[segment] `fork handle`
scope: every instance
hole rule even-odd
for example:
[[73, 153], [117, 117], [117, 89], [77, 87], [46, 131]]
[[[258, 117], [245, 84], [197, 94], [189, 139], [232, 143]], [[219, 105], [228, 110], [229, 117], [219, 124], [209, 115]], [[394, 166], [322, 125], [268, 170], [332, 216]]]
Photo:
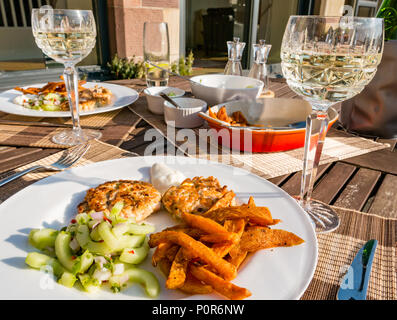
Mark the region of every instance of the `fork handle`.
[[21, 177], [27, 174], [40, 168], [43, 166], [37, 165], [22, 171], [14, 174], [1, 180], [0, 181], [0, 187], [4, 186], [4, 185]]

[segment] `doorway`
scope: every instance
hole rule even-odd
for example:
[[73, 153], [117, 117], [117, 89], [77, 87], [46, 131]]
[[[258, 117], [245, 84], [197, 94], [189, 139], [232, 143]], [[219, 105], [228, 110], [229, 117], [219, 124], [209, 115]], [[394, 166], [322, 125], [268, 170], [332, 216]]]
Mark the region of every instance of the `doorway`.
[[253, 19], [253, 4], [255, 1], [247, 0], [185, 0], [184, 8], [181, 12], [181, 18], [186, 27], [184, 37], [186, 53], [193, 51], [195, 58], [195, 68], [205, 68], [207, 72], [223, 72], [228, 59], [227, 45], [226, 41], [232, 41], [234, 37], [239, 37], [241, 42], [247, 42], [242, 61], [243, 68], [249, 67], [249, 57], [251, 49], [250, 39]]

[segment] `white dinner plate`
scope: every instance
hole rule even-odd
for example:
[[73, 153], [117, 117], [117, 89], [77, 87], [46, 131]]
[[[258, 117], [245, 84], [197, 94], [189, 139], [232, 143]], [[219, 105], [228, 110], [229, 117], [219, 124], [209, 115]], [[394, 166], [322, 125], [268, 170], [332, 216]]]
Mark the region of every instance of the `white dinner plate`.
[[[157, 162], [162, 162], [175, 169], [182, 171], [186, 177], [205, 176], [213, 176], [230, 189], [234, 190], [238, 199], [245, 202], [252, 194], [257, 205], [268, 206], [274, 218], [283, 220], [275, 228], [283, 229], [294, 233], [305, 240], [303, 244], [293, 247], [284, 247], [260, 251], [252, 255], [242, 265], [237, 277], [231, 282], [251, 290], [252, 296], [248, 299], [299, 299], [311, 281], [317, 262], [317, 242], [315, 233], [310, 220], [294, 199], [282, 190], [271, 183], [247, 171], [218, 163], [182, 157], [136, 157], [107, 161], [70, 169], [42, 180], [26, 188], [13, 196], [0, 205], [0, 299], [58, 299], [146, 299], [143, 289], [138, 285], [134, 285], [117, 294], [105, 289], [91, 295], [76, 288], [69, 289], [58, 284], [45, 273], [31, 269], [24, 262], [27, 253], [36, 250], [28, 244], [28, 234], [32, 228], [61, 228], [69, 223], [76, 211], [76, 207], [83, 199], [88, 189], [109, 180], [128, 179], [150, 181], [150, 167]], [[223, 299], [220, 295], [214, 294], [202, 296], [189, 296], [174, 290], [165, 289], [165, 279], [161, 272], [150, 264], [153, 248], [148, 257], [141, 267], [154, 272], [159, 280], [162, 289], [159, 299]], [[147, 222], [155, 224], [156, 232], [177, 223], [163, 210], [148, 217]]]
[[[100, 107], [90, 111], [80, 112], [80, 116], [83, 116], [107, 112], [119, 109], [134, 103], [139, 97], [139, 93], [128, 87], [105, 83], [88, 82], [82, 86], [90, 89], [96, 85], [112, 90], [113, 96], [113, 103], [107, 106]], [[33, 117], [71, 117], [71, 111], [43, 111], [30, 109], [16, 104], [13, 102], [16, 97], [23, 93], [13, 89], [0, 93], [0, 111], [11, 114]], [[24, 87], [22, 88], [35, 87], [42, 87], [46, 85], [45, 83], [41, 84], [36, 84]]]

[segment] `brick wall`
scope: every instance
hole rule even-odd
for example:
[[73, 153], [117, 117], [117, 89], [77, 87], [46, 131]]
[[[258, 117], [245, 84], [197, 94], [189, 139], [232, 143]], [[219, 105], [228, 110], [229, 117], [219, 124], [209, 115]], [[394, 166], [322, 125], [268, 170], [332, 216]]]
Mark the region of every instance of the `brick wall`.
[[179, 56], [179, 32], [180, 22], [179, 17], [180, 13], [179, 8], [179, 0], [107, 0], [108, 8], [110, 40], [110, 47], [112, 56], [116, 53], [121, 57], [132, 57], [133, 55], [142, 58], [143, 54], [143, 30], [144, 22], [148, 21], [153, 22], [167, 22], [169, 27], [170, 43], [171, 61], [176, 60]]
[[142, 6], [145, 7], [151, 7], [170, 8], [179, 8], [179, 0], [142, 0]]

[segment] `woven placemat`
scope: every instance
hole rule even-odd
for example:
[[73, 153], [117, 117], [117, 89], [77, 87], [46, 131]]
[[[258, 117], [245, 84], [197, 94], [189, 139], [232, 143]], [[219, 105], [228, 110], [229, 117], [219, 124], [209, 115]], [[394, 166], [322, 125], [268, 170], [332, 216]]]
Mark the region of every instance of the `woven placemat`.
[[[69, 130], [68, 128], [64, 128], [30, 125], [15, 125], [1, 124], [0, 122], [0, 145], [15, 146], [21, 146], [47, 148], [67, 148], [64, 146], [55, 144], [51, 140], [52, 136], [64, 130]], [[80, 120], [81, 126], [99, 130], [104, 128], [113, 126], [132, 125], [128, 108], [105, 112], [105, 113], [81, 117]], [[58, 124], [66, 124], [71, 125], [73, 121], [69, 118], [38, 118], [24, 117], [2, 113], [0, 113], [0, 120], [22, 121], [35, 122], [42, 122]]]
[[[302, 170], [303, 162], [303, 148], [296, 149], [283, 152], [267, 153], [242, 153], [219, 146], [214, 139], [209, 139], [209, 142], [204, 142], [205, 151], [201, 146], [198, 138], [190, 145], [191, 140], [177, 142], [177, 146], [181, 151], [193, 157], [203, 158], [224, 163], [229, 164], [246, 169], [268, 179], [288, 174]], [[325, 164], [361, 155], [367, 153], [387, 148], [390, 145], [377, 142], [350, 134], [333, 128], [328, 132], [323, 149], [320, 164]], [[156, 115], [148, 111], [146, 99], [142, 97], [133, 105], [128, 108], [166, 136], [171, 132], [174, 136], [178, 137], [178, 130], [167, 126], [164, 121], [164, 116]], [[194, 130], [197, 138], [199, 135], [200, 128]]]
[[373, 239], [379, 240], [374, 257], [367, 295], [368, 300], [397, 300], [397, 259], [396, 255], [397, 235], [397, 219], [387, 218], [371, 214], [350, 210], [342, 208], [332, 207], [338, 214], [341, 220], [341, 224], [336, 231], [331, 233], [318, 235], [319, 257], [317, 267], [313, 278], [308, 288], [302, 298], [304, 300], [334, 300], [338, 291], [341, 279], [344, 274], [347, 270], [359, 250], [368, 240]]
[[[80, 122], [82, 126], [88, 126], [101, 129], [104, 126], [112, 124], [113, 119], [123, 110], [119, 109], [117, 110], [86, 116], [80, 116]], [[39, 118], [34, 118], [26, 116], [22, 116], [10, 114], [2, 113], [1, 111], [0, 116], [0, 120], [5, 120], [30, 122], [44, 122], [58, 124], [67, 124], [71, 125], [72, 123], [71, 118], [44, 118], [46, 117]]]
[[[397, 260], [396, 253], [397, 231], [397, 219], [385, 218], [375, 215], [334, 207], [341, 219], [341, 225], [334, 233], [318, 235], [319, 251], [319, 257], [317, 267], [312, 281], [303, 296], [302, 300], [335, 300], [340, 281], [346, 266], [350, 265], [356, 253], [368, 239], [377, 239], [379, 243], [375, 254], [368, 291], [368, 300], [388, 299], [393, 300], [397, 299]], [[79, 166], [100, 161], [135, 156], [135, 154], [101, 142], [93, 141], [91, 148], [86, 154], [75, 166]], [[52, 172], [40, 172], [30, 174], [1, 188], [0, 189], [0, 201], [3, 201], [23, 188], [38, 180], [55, 173]], [[16, 170], [20, 171], [36, 164], [46, 164], [51, 163], [61, 156], [60, 152]]]

